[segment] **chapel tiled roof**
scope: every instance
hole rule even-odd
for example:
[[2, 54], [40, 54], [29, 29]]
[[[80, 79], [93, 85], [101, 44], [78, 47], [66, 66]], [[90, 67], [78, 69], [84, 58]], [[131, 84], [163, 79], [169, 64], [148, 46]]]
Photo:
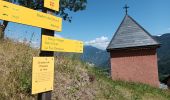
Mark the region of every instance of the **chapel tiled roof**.
[[116, 49], [120, 49], [131, 48], [137, 47], [154, 46], [159, 46], [159, 44], [145, 29], [141, 26], [131, 17], [127, 14], [126, 14], [122, 22], [116, 32], [114, 36], [110, 42], [107, 48], [107, 52], [108, 51]]

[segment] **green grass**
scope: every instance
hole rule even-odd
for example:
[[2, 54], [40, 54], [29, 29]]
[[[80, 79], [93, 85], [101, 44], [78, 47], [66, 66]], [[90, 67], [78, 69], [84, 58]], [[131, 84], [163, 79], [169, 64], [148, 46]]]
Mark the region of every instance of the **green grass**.
[[[170, 100], [170, 92], [165, 90], [157, 89], [159, 88], [152, 87], [148, 85], [136, 83], [131, 82], [115, 81], [111, 80], [111, 78], [106, 76], [106, 75], [102, 73], [101, 74], [102, 70], [97, 69], [93, 69], [92, 67], [91, 72], [94, 73], [95, 73], [95, 75], [98, 81], [104, 81], [105, 85], [107, 82], [106, 89], [108, 86], [108, 91], [111, 91], [107, 94], [109, 94], [109, 99], [115, 99], [113, 98], [118, 97], [119, 100], [129, 100], [127, 99], [132, 100]], [[110, 92], [113, 91], [115, 92]], [[103, 86], [104, 88], [104, 85]]]
[[[55, 72], [54, 89], [52, 93], [52, 99], [55, 100], [170, 100], [170, 92], [165, 90], [158, 89], [147, 85], [120, 81], [114, 81], [108, 76], [106, 72], [100, 69], [90, 67], [87, 63], [79, 61], [78, 57], [81, 55], [74, 55], [68, 56], [70, 55], [61, 54], [55, 58]], [[38, 56], [39, 50], [34, 49], [29, 46], [29, 44], [23, 43], [19, 43], [6, 39], [8, 40], [0, 41], [0, 90], [1, 88], [0, 95], [0, 100], [36, 100], [36, 95], [31, 95], [31, 81], [32, 59], [33, 56]]]

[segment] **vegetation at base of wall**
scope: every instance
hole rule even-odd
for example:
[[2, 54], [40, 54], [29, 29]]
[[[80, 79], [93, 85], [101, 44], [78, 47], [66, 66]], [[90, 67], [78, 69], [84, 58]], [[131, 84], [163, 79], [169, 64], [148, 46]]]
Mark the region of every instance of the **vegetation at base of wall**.
[[[92, 68], [92, 73], [95, 73], [95, 75], [97, 79], [97, 80], [101, 80], [105, 82], [106, 83], [110, 84], [113, 87], [108, 88], [108, 90], [115, 91], [116, 92], [110, 92], [109, 96], [110, 95], [116, 96], [115, 95], [115, 94], [119, 94], [117, 95], [121, 97], [117, 99], [120, 100], [166, 100], [170, 99], [170, 96], [168, 90], [166, 91], [167, 90], [163, 90], [153, 87], [152, 87], [148, 85], [137, 83], [129, 82], [119, 81], [115, 81], [111, 80], [111, 78], [107, 76], [106, 75], [105, 73], [101, 73], [103, 70], [96, 69]], [[125, 98], [122, 98], [123, 97]]]
[[[163, 90], [148, 86], [149, 85], [131, 83], [127, 82], [119, 81], [114, 81], [110, 78], [105, 70], [99, 69], [91, 66], [87, 63], [79, 61], [80, 54], [72, 54], [68, 55], [62, 54], [58, 54], [55, 59], [55, 72], [54, 89], [52, 93], [52, 99], [55, 100], [79, 100], [77, 99], [84, 100], [170, 100], [170, 92], [166, 90]], [[36, 100], [36, 95], [31, 95], [31, 81], [32, 59], [33, 56], [38, 56], [39, 50], [31, 48], [29, 44], [25, 43], [19, 43], [8, 39], [0, 41], [0, 87], [1, 91], [0, 94], [0, 98], [3, 100]]]

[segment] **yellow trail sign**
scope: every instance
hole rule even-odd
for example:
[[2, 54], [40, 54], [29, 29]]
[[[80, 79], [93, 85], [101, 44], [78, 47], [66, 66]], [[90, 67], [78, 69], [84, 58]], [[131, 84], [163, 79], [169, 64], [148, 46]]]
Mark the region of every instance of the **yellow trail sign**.
[[55, 37], [43, 35], [42, 36], [41, 50], [46, 51], [51, 51], [66, 52], [72, 52], [79, 53], [83, 53], [83, 43], [82, 41], [72, 40], [66, 39]]
[[44, 7], [57, 11], [59, 11], [59, 0], [44, 0]]
[[33, 57], [32, 75], [32, 94], [35, 94], [48, 91], [53, 90], [54, 74], [54, 57]]
[[61, 31], [62, 29], [62, 18], [57, 17], [49, 14], [47, 14], [34, 10], [24, 7], [13, 4], [2, 0], [0, 0], [0, 19], [3, 20], [14, 22], [18, 23], [23, 24], [34, 26], [47, 29], [52, 30]]

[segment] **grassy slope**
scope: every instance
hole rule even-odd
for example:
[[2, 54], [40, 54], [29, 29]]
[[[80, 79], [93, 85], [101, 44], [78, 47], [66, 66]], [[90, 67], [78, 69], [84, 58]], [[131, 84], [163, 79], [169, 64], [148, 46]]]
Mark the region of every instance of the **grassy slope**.
[[[170, 92], [158, 89], [145, 85], [139, 84], [129, 83], [118, 81], [113, 81], [102, 72], [98, 69], [92, 68], [88, 65], [75, 59], [74, 60], [70, 57], [61, 56], [56, 58], [55, 65], [55, 79], [54, 90], [52, 96], [53, 100], [77, 100], [75, 99], [84, 100], [170, 100]], [[36, 99], [36, 95], [32, 96], [30, 95], [31, 83], [31, 75], [32, 57], [38, 55], [38, 51], [31, 48], [27, 45], [23, 43], [16, 43], [10, 40], [6, 40], [4, 41], [0, 41], [0, 90], [1, 88], [0, 95], [1, 100], [11, 100], [9, 99], [18, 100], [29, 100]]]

